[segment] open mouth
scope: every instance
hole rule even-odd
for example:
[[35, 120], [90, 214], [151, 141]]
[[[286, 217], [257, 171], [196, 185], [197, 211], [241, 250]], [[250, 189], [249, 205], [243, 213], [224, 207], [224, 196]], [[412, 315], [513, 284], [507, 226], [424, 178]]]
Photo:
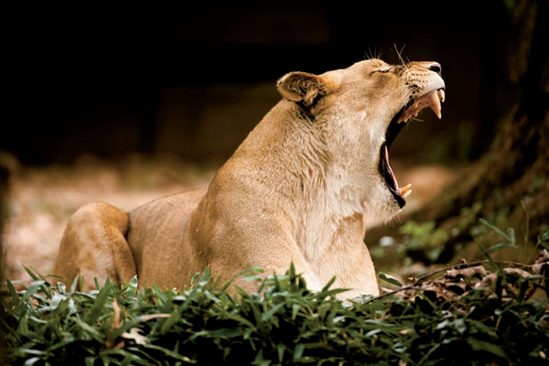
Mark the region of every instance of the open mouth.
[[404, 187], [399, 187], [398, 182], [393, 172], [389, 163], [389, 148], [404, 126], [407, 121], [418, 114], [424, 108], [430, 107], [440, 120], [441, 116], [441, 104], [445, 99], [445, 94], [443, 89], [439, 89], [429, 93], [418, 99], [408, 103], [402, 108], [400, 112], [395, 115], [387, 129], [385, 142], [381, 146], [380, 154], [379, 171], [384, 179], [387, 186], [394, 197], [400, 208], [404, 207], [406, 200], [412, 191], [410, 183]]

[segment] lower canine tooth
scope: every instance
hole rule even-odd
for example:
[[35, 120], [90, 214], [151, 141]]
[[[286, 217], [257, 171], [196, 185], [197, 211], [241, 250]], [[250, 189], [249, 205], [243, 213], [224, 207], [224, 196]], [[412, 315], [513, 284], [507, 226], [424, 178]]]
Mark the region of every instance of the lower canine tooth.
[[405, 199], [410, 195], [412, 191], [411, 188], [411, 184], [409, 184], [406, 186], [398, 189], [400, 195]]

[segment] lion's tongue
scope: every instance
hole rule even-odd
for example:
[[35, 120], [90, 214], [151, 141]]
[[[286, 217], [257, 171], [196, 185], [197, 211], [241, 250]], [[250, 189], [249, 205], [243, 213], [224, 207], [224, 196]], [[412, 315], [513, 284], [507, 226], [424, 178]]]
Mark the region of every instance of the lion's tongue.
[[385, 176], [386, 180], [390, 187], [397, 191], [399, 187], [398, 188], [398, 183], [390, 165], [389, 164], [389, 158], [388, 149], [386, 144], [384, 144], [381, 156], [384, 161], [384, 167], [386, 172]]
[[438, 90], [430, 93], [426, 95], [418, 100], [411, 106], [402, 113], [397, 122], [399, 123], [408, 121], [412, 116], [416, 116], [423, 108], [430, 107], [440, 120], [442, 116], [441, 113], [441, 102], [444, 102], [445, 98], [445, 94], [443, 90]]
[[[389, 163], [389, 157], [387, 145], [383, 144], [381, 152], [381, 160], [382, 168], [384, 172], [384, 176], [388, 186], [395, 196], [400, 196], [401, 202], [399, 202], [403, 207], [405, 201], [412, 192], [411, 187], [411, 183], [404, 187], [399, 188], [398, 182], [395, 176]], [[397, 201], [399, 197], [396, 197]]]

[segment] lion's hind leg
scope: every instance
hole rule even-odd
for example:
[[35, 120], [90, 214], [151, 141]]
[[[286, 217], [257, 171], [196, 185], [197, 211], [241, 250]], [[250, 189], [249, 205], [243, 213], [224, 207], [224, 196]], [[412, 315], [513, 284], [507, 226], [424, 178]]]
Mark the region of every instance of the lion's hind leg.
[[127, 213], [102, 201], [81, 207], [72, 215], [66, 228], [60, 245], [59, 252], [54, 265], [53, 274], [66, 278], [63, 282], [67, 285], [71, 284], [76, 276], [82, 276], [86, 291], [95, 288], [95, 279], [102, 285], [108, 277], [113, 281], [128, 281], [136, 275], [136, 267], [134, 258], [125, 237], [129, 227], [129, 219]]

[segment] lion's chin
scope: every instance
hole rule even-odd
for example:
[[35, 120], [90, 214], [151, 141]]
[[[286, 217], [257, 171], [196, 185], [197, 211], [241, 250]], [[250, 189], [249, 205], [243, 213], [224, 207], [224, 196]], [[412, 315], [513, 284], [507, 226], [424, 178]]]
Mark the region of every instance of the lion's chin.
[[394, 199], [394, 195], [388, 192], [385, 182], [380, 182], [380, 184], [373, 187], [373, 191], [374, 195], [372, 195], [371, 199], [368, 203], [366, 210], [365, 208], [364, 223], [366, 229], [391, 222], [402, 209], [398, 202]]

